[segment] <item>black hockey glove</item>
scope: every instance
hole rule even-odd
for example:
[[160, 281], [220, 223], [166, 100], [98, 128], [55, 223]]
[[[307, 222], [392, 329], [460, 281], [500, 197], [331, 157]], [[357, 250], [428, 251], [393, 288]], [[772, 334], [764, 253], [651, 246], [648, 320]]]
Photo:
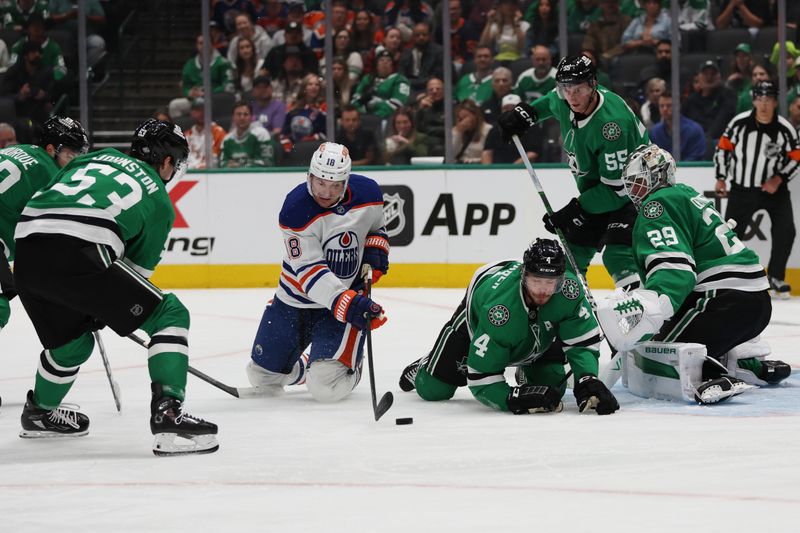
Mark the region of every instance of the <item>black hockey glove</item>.
[[584, 246], [596, 246], [606, 230], [605, 218], [592, 215], [583, 209], [577, 198], [573, 198], [568, 204], [551, 215], [545, 214], [542, 218], [546, 231], [556, 234], [556, 228], [560, 229], [567, 241]]
[[533, 107], [523, 102], [516, 105], [514, 109], [506, 112], [502, 113], [498, 119], [498, 123], [501, 129], [502, 138], [505, 143], [511, 142], [513, 135], [521, 136], [525, 134], [529, 128], [533, 126], [537, 120], [537, 114]]
[[546, 412], [559, 412], [563, 409], [563, 405], [561, 401], [561, 395], [556, 389], [542, 385], [525, 385], [512, 388], [507, 398], [507, 405], [510, 411], [515, 414], [522, 414]]
[[594, 409], [598, 415], [612, 414], [619, 409], [619, 404], [614, 396], [602, 381], [591, 375], [585, 375], [578, 380], [573, 389], [574, 395], [581, 413], [585, 412], [589, 409]]

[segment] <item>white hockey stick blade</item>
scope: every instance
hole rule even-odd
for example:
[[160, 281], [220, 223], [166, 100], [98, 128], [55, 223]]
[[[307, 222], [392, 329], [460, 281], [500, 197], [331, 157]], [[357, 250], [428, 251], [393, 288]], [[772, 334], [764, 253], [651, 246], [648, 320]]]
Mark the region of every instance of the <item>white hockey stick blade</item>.
[[621, 356], [622, 352], [616, 352], [609, 362], [600, 372], [598, 377], [610, 391], [620, 378], [622, 371], [622, 360]]

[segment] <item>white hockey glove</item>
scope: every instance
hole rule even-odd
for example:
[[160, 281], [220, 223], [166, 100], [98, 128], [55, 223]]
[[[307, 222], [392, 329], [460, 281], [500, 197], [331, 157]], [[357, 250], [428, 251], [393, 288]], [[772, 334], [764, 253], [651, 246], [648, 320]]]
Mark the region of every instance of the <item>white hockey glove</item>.
[[628, 292], [618, 288], [612, 295], [598, 303], [597, 313], [598, 319], [606, 336], [611, 344], [619, 351], [628, 351], [646, 335], [651, 335], [659, 331], [662, 326], [674, 313], [671, 302], [666, 295], [660, 295], [653, 290], [639, 289]]

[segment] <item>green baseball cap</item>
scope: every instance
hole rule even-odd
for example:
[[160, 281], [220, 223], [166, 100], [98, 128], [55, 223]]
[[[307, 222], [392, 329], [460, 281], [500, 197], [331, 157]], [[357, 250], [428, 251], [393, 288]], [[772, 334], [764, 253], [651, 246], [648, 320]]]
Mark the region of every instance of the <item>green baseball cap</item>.
[[741, 43], [736, 46], [735, 50], [736, 52], [740, 52], [748, 54], [751, 54], [751, 45], [747, 43]]

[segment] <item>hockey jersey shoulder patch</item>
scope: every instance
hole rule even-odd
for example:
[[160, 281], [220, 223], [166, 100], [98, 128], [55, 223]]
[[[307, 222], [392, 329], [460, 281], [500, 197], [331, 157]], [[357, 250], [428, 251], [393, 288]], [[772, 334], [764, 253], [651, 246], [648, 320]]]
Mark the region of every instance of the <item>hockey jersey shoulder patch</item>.
[[491, 324], [497, 327], [503, 326], [509, 321], [510, 317], [510, 312], [506, 305], [498, 304], [491, 307], [488, 312], [488, 319]]
[[602, 134], [605, 139], [612, 142], [617, 140], [621, 135], [622, 129], [618, 123], [613, 121], [610, 121], [605, 123], [602, 129]]
[[581, 293], [580, 286], [576, 280], [570, 278], [566, 278], [563, 283], [561, 290], [562, 295], [566, 298], [570, 300], [574, 300], [578, 299]]
[[655, 219], [660, 217], [664, 212], [664, 207], [658, 200], [653, 200], [646, 203], [642, 209], [642, 214], [645, 218], [650, 219]]

